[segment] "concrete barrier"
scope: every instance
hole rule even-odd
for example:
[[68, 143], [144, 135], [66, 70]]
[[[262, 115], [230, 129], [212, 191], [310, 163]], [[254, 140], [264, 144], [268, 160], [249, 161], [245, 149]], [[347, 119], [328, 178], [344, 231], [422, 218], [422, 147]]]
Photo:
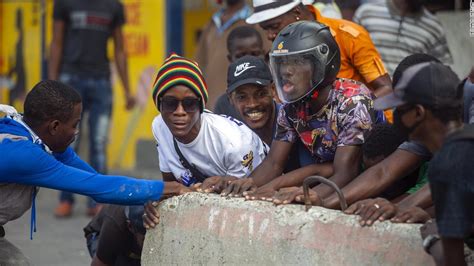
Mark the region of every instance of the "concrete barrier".
[[371, 227], [361, 227], [354, 216], [345, 215], [338, 211], [315, 207], [306, 212], [303, 205], [274, 206], [270, 203], [258, 201], [245, 201], [241, 198], [235, 199], [197, 193], [191, 193], [186, 195], [169, 199], [160, 204], [159, 209], [161, 216], [160, 224], [155, 229], [148, 231], [142, 255], [142, 265], [239, 264], [281, 265], [286, 264], [313, 265], [434, 265], [433, 260], [423, 251], [419, 229], [420, 225], [398, 224], [387, 222], [378, 222]]

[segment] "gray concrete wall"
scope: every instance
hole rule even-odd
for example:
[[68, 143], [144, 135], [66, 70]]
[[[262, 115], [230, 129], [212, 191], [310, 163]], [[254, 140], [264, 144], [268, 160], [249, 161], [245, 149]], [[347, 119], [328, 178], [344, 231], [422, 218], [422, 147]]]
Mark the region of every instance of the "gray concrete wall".
[[361, 227], [354, 216], [345, 215], [340, 212], [317, 207], [312, 208], [306, 213], [303, 205], [274, 206], [268, 202], [245, 201], [241, 199], [228, 199], [215, 195], [208, 195], [196, 193], [191, 193], [186, 195], [169, 199], [160, 204], [161, 220], [159, 226], [152, 230], [148, 231], [142, 255], [142, 265], [237, 264], [243, 265], [250, 264], [269, 265], [273, 264], [326, 265], [433, 265], [432, 259], [422, 249], [419, 225], [395, 224], [389, 222], [377, 223], [371, 227]]
[[458, 75], [462, 79], [466, 77], [470, 70], [474, 65], [474, 37], [470, 37], [469, 24], [469, 11], [461, 11], [455, 12], [451, 11], [449, 12], [441, 12], [437, 13], [437, 16], [441, 21], [445, 30], [446, 36], [450, 50], [454, 60], [453, 69]]

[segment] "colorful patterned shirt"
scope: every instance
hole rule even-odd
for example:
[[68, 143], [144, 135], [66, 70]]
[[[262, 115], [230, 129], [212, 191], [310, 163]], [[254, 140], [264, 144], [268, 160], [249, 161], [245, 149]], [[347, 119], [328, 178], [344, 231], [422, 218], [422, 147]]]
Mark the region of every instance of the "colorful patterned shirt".
[[364, 84], [348, 79], [338, 79], [332, 84], [333, 88], [330, 92], [326, 104], [316, 113], [312, 114], [309, 112], [310, 102], [300, 101], [296, 103], [286, 104], [280, 110], [277, 121], [278, 126], [275, 138], [276, 140], [290, 142], [294, 143], [299, 137], [303, 143], [310, 151], [316, 163], [320, 163], [333, 161], [337, 147], [341, 146], [360, 145], [364, 143], [364, 136], [371, 128], [373, 123], [382, 122], [385, 120], [382, 112], [376, 112], [373, 106], [372, 96], [370, 91]]

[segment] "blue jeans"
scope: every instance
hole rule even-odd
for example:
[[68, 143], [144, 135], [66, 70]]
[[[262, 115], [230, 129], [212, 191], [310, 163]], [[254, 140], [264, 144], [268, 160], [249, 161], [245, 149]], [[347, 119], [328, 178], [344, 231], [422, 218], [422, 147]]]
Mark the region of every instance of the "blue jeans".
[[470, 124], [474, 123], [474, 84], [470, 82], [469, 78], [465, 81], [464, 88], [464, 123]]
[[[106, 163], [106, 146], [108, 139], [109, 130], [112, 108], [112, 89], [110, 79], [106, 77], [99, 78], [83, 76], [63, 72], [60, 76], [60, 81], [73, 87], [82, 97], [83, 113], [87, 112], [89, 114], [88, 118], [89, 136], [89, 157], [90, 165], [97, 171], [104, 174], [107, 172]], [[61, 192], [60, 199], [62, 201], [74, 202], [73, 194], [69, 192]], [[72, 145], [76, 150], [79, 146], [80, 136]], [[88, 207], [95, 207], [96, 202], [89, 198]]]

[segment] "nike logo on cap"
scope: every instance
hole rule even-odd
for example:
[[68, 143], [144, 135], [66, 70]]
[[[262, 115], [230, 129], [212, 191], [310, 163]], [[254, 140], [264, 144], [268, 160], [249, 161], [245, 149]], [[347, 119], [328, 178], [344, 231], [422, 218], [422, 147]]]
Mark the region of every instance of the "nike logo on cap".
[[253, 68], [257, 67], [255, 66], [251, 66], [250, 63], [246, 62], [247, 63], [243, 63], [237, 66], [234, 73], [234, 77], [240, 76], [243, 73], [247, 70]]

